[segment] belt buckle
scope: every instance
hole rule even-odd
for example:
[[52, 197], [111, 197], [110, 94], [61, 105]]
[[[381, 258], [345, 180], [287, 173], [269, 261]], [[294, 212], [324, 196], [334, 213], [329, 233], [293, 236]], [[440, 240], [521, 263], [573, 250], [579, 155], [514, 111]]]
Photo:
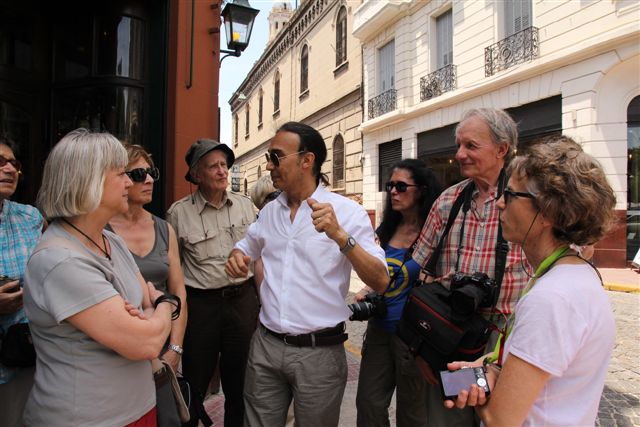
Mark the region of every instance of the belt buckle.
[[284, 345], [294, 346], [294, 344], [288, 342], [287, 339], [287, 338], [292, 335], [289, 335], [287, 334], [283, 336], [283, 342], [286, 344]]

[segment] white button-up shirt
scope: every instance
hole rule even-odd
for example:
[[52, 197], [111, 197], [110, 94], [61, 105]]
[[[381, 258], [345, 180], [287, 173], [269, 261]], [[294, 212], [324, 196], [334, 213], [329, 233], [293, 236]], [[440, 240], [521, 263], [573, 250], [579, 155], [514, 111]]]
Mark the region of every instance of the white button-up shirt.
[[[276, 200], [268, 204], [261, 210], [258, 220], [250, 226], [246, 236], [234, 246], [254, 260], [261, 256], [264, 267], [264, 278], [260, 288], [262, 307], [259, 320], [268, 328], [279, 333], [302, 334], [334, 326], [348, 318], [352, 312], [346, 306], [345, 299], [348, 293], [352, 265], [346, 256], [342, 254], [336, 242], [315, 230], [311, 217], [311, 209], [305, 200], [299, 207], [292, 223], [290, 219], [290, 209], [287, 205], [287, 195], [283, 192]], [[331, 203], [339, 223], [346, 232], [352, 236], [365, 251], [374, 256], [386, 267], [385, 252], [375, 241], [374, 232], [369, 218], [363, 207], [349, 199], [318, 186], [311, 197], [321, 203]]]

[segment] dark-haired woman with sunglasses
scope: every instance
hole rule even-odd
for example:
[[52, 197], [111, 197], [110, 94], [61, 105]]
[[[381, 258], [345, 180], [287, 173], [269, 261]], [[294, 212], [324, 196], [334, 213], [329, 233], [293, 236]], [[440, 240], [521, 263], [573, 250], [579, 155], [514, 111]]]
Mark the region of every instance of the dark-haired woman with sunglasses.
[[181, 314], [177, 319], [173, 320], [168, 348], [162, 357], [177, 371], [182, 351], [182, 344], [187, 321], [186, 294], [183, 275], [180, 264], [178, 248], [175, 232], [169, 223], [147, 211], [144, 206], [152, 201], [153, 184], [159, 179], [159, 171], [154, 165], [150, 154], [142, 146], [126, 144], [129, 161], [126, 172], [133, 183], [128, 192], [128, 201], [129, 207], [126, 213], [114, 216], [109, 222], [108, 228], [123, 238], [145, 280], [153, 283], [158, 290], [178, 296], [182, 302]]
[[[420, 159], [405, 159], [393, 165], [390, 179], [385, 186], [387, 198], [382, 221], [376, 232], [381, 245], [385, 250], [391, 281], [384, 295], [388, 313], [381, 317], [373, 317], [369, 321], [362, 349], [362, 357], [356, 402], [357, 408], [357, 423], [358, 427], [389, 426], [388, 410], [393, 393], [396, 392], [396, 417], [398, 426], [426, 426], [427, 421], [426, 406], [426, 382], [421, 376], [413, 355], [394, 333], [410, 290], [418, 277], [420, 267], [411, 257], [412, 246], [417, 239], [431, 207], [441, 190], [440, 185], [430, 169]], [[370, 289], [365, 289], [356, 295], [356, 300], [362, 300]]]

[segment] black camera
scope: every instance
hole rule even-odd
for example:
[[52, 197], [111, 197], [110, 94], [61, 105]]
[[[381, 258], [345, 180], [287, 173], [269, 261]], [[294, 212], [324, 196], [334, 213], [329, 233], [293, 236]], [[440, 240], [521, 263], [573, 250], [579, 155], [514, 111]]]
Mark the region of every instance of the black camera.
[[479, 307], [492, 307], [495, 301], [497, 288], [496, 282], [484, 273], [476, 272], [471, 276], [467, 276], [459, 272], [452, 277], [450, 289], [451, 291], [451, 305], [454, 311], [462, 315], [470, 315], [476, 312]]
[[363, 321], [375, 316], [381, 318], [387, 314], [387, 308], [384, 296], [378, 294], [378, 293], [373, 292], [366, 295], [363, 301], [362, 301], [347, 305], [352, 312], [352, 314], [349, 318], [349, 320]]

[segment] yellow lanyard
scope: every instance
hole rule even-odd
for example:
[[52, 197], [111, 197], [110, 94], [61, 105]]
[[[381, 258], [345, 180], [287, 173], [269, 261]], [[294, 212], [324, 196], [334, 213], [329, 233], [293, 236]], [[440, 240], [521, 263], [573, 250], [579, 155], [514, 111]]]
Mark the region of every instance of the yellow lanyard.
[[[569, 250], [569, 246], [562, 246], [554, 251], [554, 252], [543, 260], [536, 270], [534, 276], [529, 281], [526, 287], [521, 294], [520, 299], [527, 295], [534, 285], [538, 278], [548, 271], [549, 268]], [[505, 343], [512, 330], [515, 320], [515, 308], [514, 311], [509, 318], [495, 345], [492, 355], [488, 357], [488, 361], [492, 363], [500, 363], [497, 361], [502, 361]]]

